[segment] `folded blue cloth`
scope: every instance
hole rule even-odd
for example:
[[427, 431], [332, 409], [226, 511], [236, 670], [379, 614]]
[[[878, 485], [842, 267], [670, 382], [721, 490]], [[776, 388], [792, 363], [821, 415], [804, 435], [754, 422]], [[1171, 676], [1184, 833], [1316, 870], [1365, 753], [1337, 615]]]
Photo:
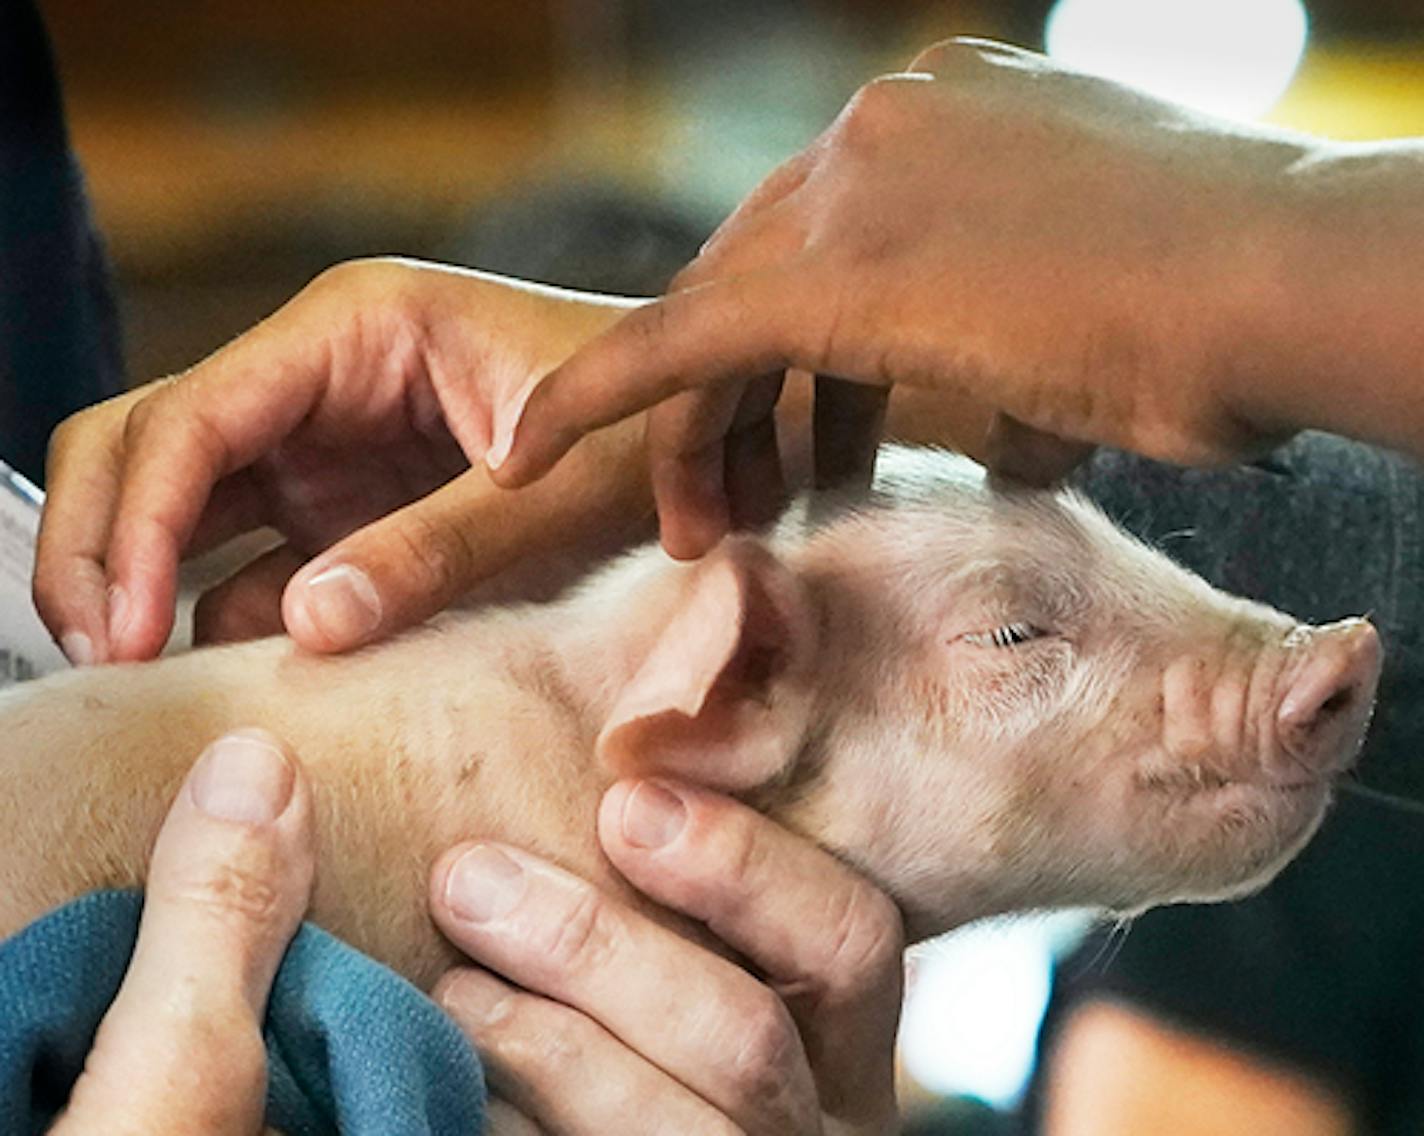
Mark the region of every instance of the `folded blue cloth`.
[[[481, 1131], [486, 1091], [478, 1058], [458, 1028], [429, 999], [392, 971], [308, 923], [295, 936], [274, 982], [264, 1030], [269, 1060], [267, 1124], [291, 1136], [339, 1133], [367, 1136], [470, 1136]], [[43, 1133], [63, 1107], [80, 1072], [98, 1026], [119, 987], [134, 947], [143, 898], [138, 893], [109, 891], [88, 895], [50, 914], [0, 945], [0, 1134]]]

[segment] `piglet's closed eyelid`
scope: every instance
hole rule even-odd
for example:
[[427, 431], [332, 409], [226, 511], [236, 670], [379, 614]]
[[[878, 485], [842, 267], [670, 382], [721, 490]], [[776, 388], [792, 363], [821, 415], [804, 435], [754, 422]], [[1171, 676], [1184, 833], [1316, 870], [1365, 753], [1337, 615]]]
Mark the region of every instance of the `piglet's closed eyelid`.
[[1027, 644], [1037, 640], [1056, 637], [1054, 633], [1029, 621], [1018, 620], [1001, 624], [985, 629], [966, 632], [954, 637], [954, 641], [961, 641], [977, 647], [1009, 649]]

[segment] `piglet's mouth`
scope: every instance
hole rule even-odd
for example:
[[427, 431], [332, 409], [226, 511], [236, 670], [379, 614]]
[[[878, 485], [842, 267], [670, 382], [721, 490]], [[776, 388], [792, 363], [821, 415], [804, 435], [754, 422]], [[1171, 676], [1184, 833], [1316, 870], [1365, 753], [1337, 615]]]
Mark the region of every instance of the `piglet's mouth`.
[[1212, 795], [1233, 790], [1289, 795], [1330, 790], [1335, 780], [1334, 775], [1307, 776], [1285, 781], [1266, 778], [1231, 777], [1201, 766], [1189, 766], [1166, 770], [1153, 770], [1140, 772], [1135, 779], [1138, 787], [1147, 792], [1183, 798]]

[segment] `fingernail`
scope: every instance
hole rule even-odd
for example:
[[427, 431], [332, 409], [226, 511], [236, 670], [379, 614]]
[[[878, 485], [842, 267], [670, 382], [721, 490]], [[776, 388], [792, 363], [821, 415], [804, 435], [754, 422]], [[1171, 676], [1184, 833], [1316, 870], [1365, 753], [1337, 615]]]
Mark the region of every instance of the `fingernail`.
[[207, 749], [194, 771], [190, 782], [192, 799], [199, 809], [216, 818], [244, 823], [261, 824], [273, 822], [285, 811], [293, 792], [294, 772], [286, 757], [268, 736], [258, 731], [242, 731], [221, 737]]
[[59, 641], [60, 648], [70, 663], [76, 667], [88, 666], [92, 663], [94, 655], [92, 642], [89, 636], [81, 632], [71, 631], [61, 635]]
[[540, 380], [540, 376], [536, 376], [523, 384], [510, 401], [500, 408], [496, 413], [491, 444], [485, 455], [485, 460], [488, 470], [497, 470], [507, 458], [511, 450], [515, 433], [529, 399]]
[[686, 818], [686, 807], [680, 797], [656, 782], [643, 781], [636, 786], [625, 801], [621, 823], [624, 839], [634, 846], [648, 849], [659, 848], [671, 843], [683, 829]]
[[488, 845], [476, 845], [463, 854], [450, 869], [445, 885], [445, 901], [456, 916], [466, 921], [480, 923], [500, 918], [511, 911], [524, 893], [526, 885], [525, 875], [521, 866], [497, 849]]
[[360, 641], [375, 631], [381, 621], [382, 609], [379, 594], [365, 571], [348, 564], [338, 564], [319, 572], [307, 581], [305, 587], [305, 606], [309, 619], [325, 637], [333, 643], [348, 644]]
[[129, 599], [126, 589], [116, 584], [110, 586], [107, 591], [109, 614], [108, 632], [111, 644], [119, 642], [128, 626], [129, 618]]
[[443, 1009], [458, 1021], [465, 1024], [494, 1025], [509, 1017], [513, 1008], [509, 990], [494, 980], [479, 974], [466, 971], [446, 983], [440, 991], [438, 1000]]
[[506, 426], [498, 427], [491, 445], [485, 456], [485, 461], [488, 469], [492, 471], [499, 469], [506, 459], [512, 447], [515, 422]]

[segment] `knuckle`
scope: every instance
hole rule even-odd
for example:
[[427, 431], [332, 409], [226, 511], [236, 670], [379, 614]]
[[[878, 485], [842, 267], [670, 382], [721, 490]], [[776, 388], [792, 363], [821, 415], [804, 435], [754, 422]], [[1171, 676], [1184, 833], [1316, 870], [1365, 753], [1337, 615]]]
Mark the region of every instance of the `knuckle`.
[[285, 907], [283, 890], [263, 877], [253, 866], [223, 863], [175, 880], [167, 891], [170, 899], [199, 912], [217, 922], [232, 925], [266, 927], [278, 921]]
[[788, 1099], [799, 1079], [797, 1074], [803, 1051], [799, 1034], [785, 1005], [771, 991], [766, 991], [743, 1016], [738, 1025], [732, 1050], [731, 1076], [740, 1111], [762, 1114], [777, 1114], [792, 1111]]
[[602, 896], [592, 887], [579, 882], [572, 904], [565, 909], [557, 921], [552, 921], [545, 931], [542, 955], [550, 971], [561, 975], [594, 973], [605, 967], [616, 954], [623, 937], [617, 922], [612, 916]]
[[558, 1083], [581, 1064], [590, 1047], [586, 1020], [570, 1011], [512, 1016], [490, 1037], [481, 1037], [482, 1050], [509, 1070], [527, 1078], [536, 1078], [546, 1083]]
[[134, 404], [129, 410], [125, 418], [123, 429], [123, 441], [126, 449], [132, 449], [152, 427], [152, 421], [156, 414], [158, 400], [153, 394]]
[[893, 75], [875, 77], [858, 89], [846, 106], [838, 122], [839, 134], [848, 144], [873, 143], [892, 133], [903, 120], [903, 97], [905, 81]]
[[74, 443], [76, 436], [82, 436], [96, 424], [95, 416], [100, 408], [90, 407], [71, 415], [63, 420], [51, 433], [48, 445], [49, 460], [53, 462], [60, 453], [68, 448]]
[[784, 1003], [766, 987], [758, 987], [749, 1007], [743, 1011], [736, 1048], [736, 1067], [739, 1073], [759, 1076], [766, 1070], [782, 1070], [787, 1067], [799, 1044], [799, 1036]]
[[476, 562], [476, 553], [469, 536], [464, 530], [448, 522], [440, 523], [415, 510], [392, 527], [391, 535], [401, 550], [406, 579], [413, 582], [416, 589], [433, 596], [446, 597], [463, 590], [472, 583]]
[[755, 814], [738, 809], [718, 819], [714, 837], [719, 847], [712, 848], [708, 863], [716, 866], [716, 882], [730, 894], [742, 896], [761, 883], [769, 853], [762, 822]]
[[856, 878], [850, 887], [841, 890], [830, 924], [834, 930], [826, 940], [826, 953], [819, 981], [828, 996], [844, 996], [878, 985], [899, 972], [904, 946], [904, 933], [899, 912], [887, 896], [864, 880]]

